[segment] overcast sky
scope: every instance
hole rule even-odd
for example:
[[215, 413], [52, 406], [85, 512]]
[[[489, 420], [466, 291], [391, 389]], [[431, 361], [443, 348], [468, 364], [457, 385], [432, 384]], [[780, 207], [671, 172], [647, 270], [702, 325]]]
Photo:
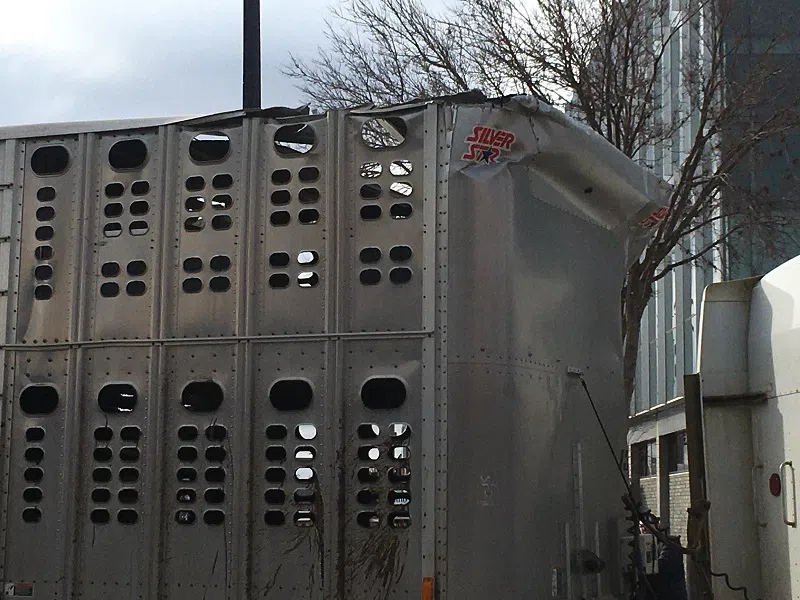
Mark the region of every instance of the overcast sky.
[[[0, 0], [0, 126], [41, 122], [203, 114], [241, 108], [241, 0]], [[318, 44], [324, 43], [324, 20], [332, 0], [262, 0], [262, 106], [297, 105], [303, 101], [294, 84], [279, 72], [289, 53], [312, 55]]]

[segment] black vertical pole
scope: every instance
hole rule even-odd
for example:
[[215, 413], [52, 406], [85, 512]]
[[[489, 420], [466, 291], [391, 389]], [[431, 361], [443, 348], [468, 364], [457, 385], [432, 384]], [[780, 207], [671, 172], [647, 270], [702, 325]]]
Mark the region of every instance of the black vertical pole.
[[261, 109], [261, 51], [260, 28], [260, 0], [244, 0], [243, 21], [243, 109]]

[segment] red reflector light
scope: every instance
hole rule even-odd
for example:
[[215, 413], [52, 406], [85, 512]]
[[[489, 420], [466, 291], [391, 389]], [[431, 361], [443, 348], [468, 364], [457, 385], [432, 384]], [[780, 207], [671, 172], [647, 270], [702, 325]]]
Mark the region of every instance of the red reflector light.
[[782, 490], [782, 486], [780, 477], [777, 473], [773, 473], [770, 477], [769, 482], [769, 489], [771, 494], [776, 497], [780, 495]]

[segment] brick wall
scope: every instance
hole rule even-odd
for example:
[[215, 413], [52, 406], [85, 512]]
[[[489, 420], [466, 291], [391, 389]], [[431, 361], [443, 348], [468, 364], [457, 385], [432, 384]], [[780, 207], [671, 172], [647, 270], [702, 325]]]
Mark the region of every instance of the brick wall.
[[687, 525], [688, 517], [687, 510], [690, 506], [689, 475], [685, 473], [677, 473], [669, 475], [669, 485], [670, 513], [669, 517], [671, 534], [681, 536], [681, 542], [684, 547], [687, 543]]
[[648, 477], [643, 477], [639, 479], [639, 484], [641, 492], [641, 499], [645, 510], [649, 509], [655, 513], [657, 513], [658, 507], [658, 478], [655, 476], [650, 476]]

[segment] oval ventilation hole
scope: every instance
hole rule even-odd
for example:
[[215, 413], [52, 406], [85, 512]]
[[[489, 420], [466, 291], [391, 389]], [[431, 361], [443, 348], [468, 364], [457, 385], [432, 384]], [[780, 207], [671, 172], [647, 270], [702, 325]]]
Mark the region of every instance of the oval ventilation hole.
[[100, 391], [98, 395], [98, 403], [99, 407], [103, 412], [112, 413], [125, 413], [132, 412], [136, 405], [138, 396], [136, 390], [131, 384], [106, 384]]
[[227, 210], [231, 208], [233, 204], [233, 200], [231, 196], [227, 194], [219, 194], [212, 197], [211, 204], [212, 208], [216, 210]]
[[285, 522], [285, 516], [282, 511], [270, 510], [265, 513], [264, 518], [265, 524], [272, 526], [282, 526]]
[[49, 202], [53, 201], [56, 197], [56, 192], [55, 188], [48, 186], [37, 189], [37, 197], [38, 201], [43, 202]]
[[186, 467], [182, 467], [177, 470], [176, 476], [178, 481], [186, 483], [195, 481], [197, 477], [197, 473], [194, 468]]
[[185, 425], [187, 426], [181, 426], [178, 431], [178, 436], [181, 441], [190, 441], [195, 440], [198, 436], [198, 429], [194, 426]]
[[130, 139], [117, 142], [109, 149], [108, 160], [110, 165], [114, 170], [123, 171], [140, 169], [145, 163], [147, 159], [148, 153], [146, 144], [141, 139]]
[[283, 461], [286, 459], [287, 453], [285, 448], [281, 446], [268, 446], [265, 452], [265, 456], [267, 460], [272, 461]]
[[411, 519], [409, 515], [404, 513], [391, 513], [388, 518], [388, 522], [391, 527], [398, 529], [408, 529], [411, 524]]
[[390, 505], [395, 506], [406, 506], [410, 503], [411, 499], [411, 495], [409, 490], [403, 489], [397, 489], [393, 490], [390, 490], [388, 494], [388, 501]]
[[232, 224], [232, 218], [228, 215], [217, 215], [213, 217], [211, 224], [214, 230], [227, 230], [231, 228]]
[[119, 478], [120, 482], [125, 483], [136, 483], [139, 479], [139, 471], [135, 468], [128, 467], [120, 469], [119, 474]]
[[374, 184], [367, 184], [363, 185], [360, 189], [360, 196], [365, 199], [370, 200], [374, 200], [379, 198], [382, 193], [382, 189], [380, 185], [372, 183]]
[[380, 434], [380, 428], [377, 424], [373, 423], [365, 423], [358, 426], [358, 437], [361, 439], [376, 439]]
[[122, 204], [118, 202], [113, 202], [107, 204], [104, 208], [104, 216], [108, 218], [117, 218], [121, 216], [124, 212], [124, 208]]
[[185, 187], [187, 191], [194, 192], [203, 190], [205, 187], [205, 182], [203, 177], [199, 176], [192, 176], [187, 178], [185, 183]]
[[39, 442], [43, 440], [45, 436], [45, 430], [40, 427], [29, 427], [25, 433], [26, 437], [26, 441], [31, 442]]
[[270, 223], [274, 226], [285, 226], [289, 224], [291, 220], [290, 213], [287, 211], [274, 211], [270, 216]]
[[300, 446], [295, 449], [295, 459], [299, 461], [311, 461], [315, 459], [316, 455], [316, 451], [314, 447], [310, 446]]
[[36, 219], [41, 222], [49, 221], [53, 219], [55, 215], [55, 211], [53, 207], [49, 206], [44, 206], [37, 209], [36, 214]]
[[178, 490], [176, 494], [176, 499], [178, 503], [185, 504], [193, 504], [196, 500], [196, 491], [190, 488], [183, 488]]
[[54, 236], [54, 229], [50, 226], [40, 226], [35, 231], [35, 236], [37, 240], [42, 241], [46, 241], [51, 240]]
[[120, 434], [120, 438], [125, 441], [138, 441], [141, 437], [141, 431], [138, 427], [134, 426], [126, 426], [121, 429]]
[[398, 408], [405, 402], [407, 393], [405, 384], [400, 379], [392, 377], [376, 377], [367, 380], [363, 385], [361, 391], [361, 397], [362, 401], [367, 408], [374, 409], [394, 409]]
[[117, 514], [117, 519], [119, 523], [131, 525], [136, 523], [138, 520], [138, 514], [135, 510], [129, 509], [122, 509]]
[[315, 203], [320, 199], [320, 191], [316, 188], [304, 188], [299, 191], [298, 196], [299, 201], [306, 204]]
[[111, 481], [112, 477], [112, 473], [110, 469], [106, 468], [96, 468], [93, 470], [92, 477], [93, 481], [97, 483], [107, 483]]
[[389, 117], [387, 118], [376, 118], [368, 120], [362, 125], [361, 132], [362, 139], [367, 146], [376, 149], [388, 148], [400, 146], [404, 142], [407, 135], [407, 125], [403, 119], [396, 117]]
[[224, 447], [220, 446], [211, 446], [206, 449], [205, 454], [206, 459], [211, 462], [222, 462], [226, 459], [227, 453]]
[[298, 124], [296, 125], [288, 125], [281, 127], [275, 132], [274, 139], [274, 147], [276, 152], [282, 156], [296, 156], [306, 154], [312, 150], [316, 142], [316, 135], [312, 126], [305, 124]]
[[284, 205], [288, 204], [291, 200], [291, 193], [287, 190], [277, 190], [273, 192], [270, 197], [271, 203], [274, 205]]
[[119, 237], [122, 232], [122, 225], [116, 222], [112, 222], [105, 225], [103, 229], [103, 236], [111, 238]]
[[297, 262], [302, 265], [315, 265], [318, 261], [318, 254], [314, 251], [303, 251], [298, 254], [297, 258]]
[[127, 504], [132, 504], [138, 501], [138, 491], [133, 488], [122, 488], [118, 493], [118, 499], [120, 503]]
[[360, 490], [357, 495], [357, 500], [360, 504], [367, 505], [373, 505], [377, 504], [379, 498], [379, 494], [372, 490]]
[[20, 407], [25, 414], [32, 415], [45, 415], [53, 413], [58, 405], [59, 398], [58, 393], [55, 387], [48, 385], [32, 385], [23, 389], [20, 395]]
[[388, 472], [388, 478], [390, 482], [395, 483], [402, 483], [410, 481], [411, 476], [411, 472], [409, 466], [393, 467]]
[[311, 385], [308, 381], [300, 379], [284, 379], [275, 382], [271, 387], [269, 393], [269, 398], [272, 405], [278, 410], [284, 411], [301, 410], [307, 409], [310, 405], [313, 397], [313, 389]]
[[391, 206], [390, 211], [391, 217], [396, 220], [409, 219], [413, 213], [413, 209], [411, 205], [407, 203], [396, 203]]
[[401, 159], [393, 161], [390, 165], [390, 171], [391, 175], [398, 177], [406, 176], [412, 173], [413, 169], [412, 163], [408, 160]]
[[312, 503], [315, 501], [315, 493], [313, 488], [298, 488], [294, 493], [293, 499], [295, 503], [299, 504], [303, 504]]
[[357, 518], [357, 522], [361, 527], [373, 529], [380, 527], [380, 518], [377, 513], [365, 511], [358, 513]]
[[307, 272], [302, 272], [299, 274], [297, 279], [299, 287], [304, 288], [309, 288], [317, 286], [319, 282], [319, 278], [318, 274], [314, 272], [309, 271]]
[[26, 488], [23, 493], [23, 501], [31, 503], [36, 503], [41, 501], [43, 496], [41, 488], [30, 487], [32, 488]]
[[286, 499], [286, 495], [283, 489], [275, 488], [269, 488], [265, 493], [264, 497], [266, 503], [271, 504], [284, 504]]
[[217, 526], [223, 524], [225, 517], [224, 512], [217, 510], [209, 510], [204, 512], [203, 518], [204, 522], [208, 525]]
[[295, 526], [300, 527], [309, 527], [313, 526], [314, 522], [314, 514], [310, 511], [297, 511], [294, 516], [294, 520]]
[[36, 248], [34, 252], [35, 258], [40, 261], [51, 260], [54, 255], [52, 246], [47, 245], [41, 245]]
[[378, 162], [373, 161], [364, 163], [360, 167], [360, 176], [367, 179], [380, 177], [383, 171], [383, 166]]
[[216, 411], [220, 406], [223, 400], [223, 391], [220, 385], [213, 381], [194, 381], [187, 384], [183, 389], [181, 396], [181, 401], [184, 408], [191, 412], [202, 413], [208, 413]]
[[120, 265], [115, 262], [106, 262], [101, 267], [101, 275], [108, 278], [117, 277], [120, 273]]
[[313, 182], [318, 180], [320, 175], [319, 168], [311, 166], [309, 167], [304, 167], [299, 170], [298, 176], [301, 182], [307, 182], [305, 183]]
[[285, 469], [278, 467], [270, 467], [265, 472], [265, 480], [270, 483], [281, 483], [285, 481], [286, 477], [286, 473]]
[[368, 247], [362, 249], [359, 254], [359, 258], [362, 263], [369, 264], [375, 263], [380, 261], [382, 254], [380, 249], [376, 247]]
[[376, 269], [365, 269], [360, 272], [359, 277], [360, 282], [364, 285], [374, 285], [378, 284], [381, 280], [381, 272]]
[[301, 424], [296, 427], [295, 431], [295, 435], [297, 439], [306, 440], [312, 440], [316, 438], [317, 434], [317, 428], [312, 424]]
[[225, 469], [221, 467], [213, 467], [206, 469], [204, 476], [206, 481], [210, 483], [221, 483], [225, 481], [226, 475]]
[[180, 510], [176, 512], [175, 519], [176, 523], [180, 525], [192, 525], [196, 520], [196, 516], [194, 511], [188, 510]]
[[410, 183], [406, 182], [393, 182], [390, 186], [390, 192], [393, 196], [400, 197], [409, 197], [413, 192], [413, 187]]
[[225, 493], [223, 489], [213, 488], [209, 488], [204, 493], [204, 498], [207, 503], [212, 504], [220, 504], [224, 503], [225, 499]]
[[230, 151], [230, 138], [222, 132], [209, 132], [196, 135], [189, 144], [189, 155], [196, 163], [211, 163], [223, 161], [228, 155]]
[[66, 148], [62, 146], [44, 146], [37, 149], [33, 154], [31, 158], [31, 169], [36, 175], [41, 176], [57, 175], [66, 171], [69, 165], [69, 154]]
[[291, 172], [287, 169], [279, 169], [272, 172], [271, 176], [271, 180], [273, 184], [278, 185], [283, 185], [287, 184], [291, 181], [292, 177]]
[[201, 258], [197, 257], [190, 257], [185, 259], [183, 263], [183, 268], [185, 272], [189, 273], [193, 273], [200, 272], [203, 267], [203, 263]]
[[278, 252], [270, 254], [269, 262], [272, 267], [279, 268], [287, 267], [290, 261], [290, 257], [288, 253], [284, 252]]
[[315, 209], [302, 209], [298, 215], [298, 219], [301, 224], [315, 224], [319, 221], [320, 215], [319, 211]]
[[133, 216], [141, 216], [146, 215], [149, 211], [149, 202], [142, 200], [133, 202], [130, 206], [130, 214]]
[[202, 216], [194, 216], [186, 219], [184, 223], [184, 229], [188, 232], [198, 232], [203, 230], [205, 226], [205, 222]]
[[408, 460], [410, 457], [410, 448], [403, 446], [396, 446], [391, 448], [391, 456], [393, 460]]
[[41, 481], [43, 477], [44, 473], [42, 469], [37, 467], [31, 467], [25, 469], [24, 474], [24, 480], [29, 483], [37, 483]]
[[296, 469], [295, 474], [295, 479], [299, 481], [310, 481], [314, 479], [314, 470], [309, 467], [301, 467]]
[[52, 297], [53, 293], [53, 289], [48, 285], [37, 285], [34, 290], [34, 296], [36, 300], [42, 300], [40, 301], [48, 300]]
[[221, 276], [217, 276], [212, 278], [209, 282], [209, 289], [213, 292], [224, 292], [230, 290], [231, 284], [229, 278]]
[[111, 449], [107, 447], [100, 448], [96, 448], [93, 452], [93, 457], [95, 461], [100, 462], [107, 462], [111, 461], [113, 457], [113, 453]]
[[269, 287], [277, 289], [282, 289], [288, 287], [290, 283], [290, 279], [288, 275], [283, 273], [278, 273], [270, 276], [269, 281]]
[[131, 191], [132, 195], [137, 196], [142, 196], [147, 194], [150, 190], [150, 186], [149, 182], [143, 180], [134, 182], [131, 187]]
[[129, 276], [141, 276], [145, 274], [147, 270], [147, 266], [145, 262], [141, 260], [135, 260], [128, 263], [126, 270]]
[[218, 174], [213, 177], [212, 182], [212, 186], [216, 189], [227, 189], [233, 186], [233, 177], [229, 174]]
[[136, 447], [131, 446], [127, 446], [120, 449], [119, 454], [120, 459], [125, 462], [135, 462], [139, 460], [140, 456], [140, 450]]
[[198, 456], [198, 452], [196, 448], [192, 446], [183, 446], [178, 449], [177, 455], [180, 462], [194, 462]]
[[107, 524], [110, 520], [110, 515], [108, 511], [104, 509], [94, 509], [90, 514], [90, 520], [95, 524]]
[[265, 433], [266, 437], [271, 440], [281, 440], [286, 438], [287, 434], [287, 429], [284, 425], [274, 424], [267, 427]]
[[390, 259], [395, 262], [405, 262], [411, 259], [413, 254], [411, 248], [407, 246], [394, 246], [390, 251]]
[[120, 289], [118, 284], [114, 282], [107, 282], [102, 284], [100, 288], [100, 293], [102, 297], [110, 298], [115, 297], [119, 295]]
[[113, 430], [109, 427], [103, 426], [105, 427], [99, 427], [94, 430], [94, 439], [100, 442], [107, 442], [113, 439]]
[[44, 281], [48, 280], [52, 277], [53, 273], [53, 268], [49, 265], [40, 265], [35, 268], [34, 273], [35, 278], [40, 281]]
[[382, 213], [382, 208], [378, 205], [369, 204], [361, 207], [360, 211], [360, 215], [362, 219], [367, 221], [371, 221], [379, 219]]
[[189, 294], [198, 293], [202, 290], [202, 281], [198, 278], [187, 278], [182, 283], [182, 288], [184, 292]]
[[412, 272], [410, 269], [403, 267], [392, 268], [389, 275], [391, 282], [397, 285], [401, 285], [407, 283], [411, 280], [412, 276]]
[[121, 197], [124, 193], [125, 189], [123, 184], [118, 182], [106, 184], [104, 192], [106, 197], [112, 199]]
[[213, 442], [220, 442], [226, 439], [227, 435], [227, 429], [222, 425], [214, 424], [216, 425], [211, 425], [206, 428], [205, 433], [206, 439]]
[[185, 207], [188, 212], [198, 212], [202, 211], [205, 207], [206, 202], [204, 198], [200, 196], [190, 196], [185, 201]]
[[389, 428], [391, 438], [394, 440], [400, 440], [407, 439], [409, 436], [410, 438], [411, 430], [410, 426], [406, 423], [392, 423]]
[[380, 451], [378, 447], [372, 446], [361, 446], [358, 450], [358, 456], [359, 460], [368, 461], [377, 461], [380, 457]]
[[41, 448], [35, 447], [27, 448], [24, 455], [26, 460], [33, 463], [37, 463], [41, 462], [44, 458], [44, 452]]

